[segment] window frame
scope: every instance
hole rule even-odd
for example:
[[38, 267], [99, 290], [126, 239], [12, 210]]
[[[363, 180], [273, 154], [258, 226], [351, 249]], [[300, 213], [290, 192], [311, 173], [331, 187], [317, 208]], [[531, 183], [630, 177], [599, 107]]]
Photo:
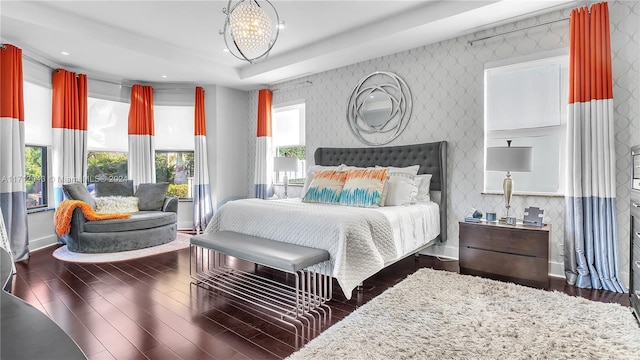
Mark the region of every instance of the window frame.
[[[155, 166], [158, 153], [159, 154], [171, 154], [184, 153], [188, 153], [192, 154], [194, 158], [194, 162], [193, 166], [194, 166], [192, 173], [187, 178], [187, 197], [177, 197], [181, 201], [193, 201], [193, 182], [195, 170], [195, 150], [162, 150], [156, 149], [154, 155], [154, 166]], [[180, 185], [173, 183], [168, 183], [171, 185]], [[156, 182], [158, 175], [156, 170]]]
[[[301, 139], [303, 143], [291, 144], [273, 145], [272, 152], [274, 157], [280, 156], [279, 153], [281, 148], [299, 147], [300, 146], [305, 148], [305, 159], [299, 159], [299, 171], [294, 173], [295, 176], [289, 178], [300, 178], [304, 180], [300, 183], [293, 183], [289, 182], [289, 185], [303, 185], [306, 174], [307, 155], [306, 150], [306, 104], [304, 100], [297, 100], [290, 102], [272, 106], [272, 123], [276, 122], [277, 113], [294, 110], [298, 110], [299, 134], [299, 139]], [[281, 173], [274, 171], [275, 175], [274, 180], [274, 184], [283, 185]], [[272, 131], [272, 136], [275, 135]], [[297, 176], [299, 174], [302, 176]]]
[[[27, 200], [25, 200], [28, 213], [49, 208], [49, 193], [50, 195], [49, 186], [50, 182], [49, 169], [49, 161], [48, 157], [49, 155], [48, 146], [25, 144], [25, 156], [28, 148], [36, 148], [40, 149], [40, 154], [41, 160], [40, 169], [41, 173], [40, 177], [41, 189], [40, 204], [36, 206], [29, 206]], [[25, 191], [27, 198], [30, 193], [26, 191], [27, 182], [39, 180], [35, 178], [31, 179], [29, 175], [26, 174], [26, 155], [25, 158], [25, 176], [24, 180], [25, 186]]]
[[[568, 96], [567, 92], [568, 80], [563, 77], [568, 70], [568, 49], [559, 49], [551, 51], [485, 64], [484, 70], [484, 121], [483, 125], [484, 135], [483, 151], [484, 155], [483, 180], [483, 194], [503, 194], [502, 190], [489, 189], [488, 182], [488, 172], [486, 168], [486, 148], [496, 144], [489, 145], [490, 140], [501, 139], [533, 138], [559, 135], [558, 154], [559, 163], [558, 176], [558, 187], [556, 191], [535, 191], [526, 188], [518, 187], [518, 180], [513, 180], [516, 184], [513, 195], [553, 196], [564, 196], [566, 185], [566, 154], [567, 109]], [[556, 125], [531, 128], [520, 128], [505, 130], [488, 130], [488, 106], [487, 71], [501, 68], [510, 69], [533, 69], [545, 63], [561, 64], [560, 73], [561, 77], [560, 88], [560, 124]], [[512, 173], [512, 177], [528, 176], [528, 173]], [[524, 146], [514, 142], [513, 146]], [[506, 142], [496, 146], [506, 146]]]

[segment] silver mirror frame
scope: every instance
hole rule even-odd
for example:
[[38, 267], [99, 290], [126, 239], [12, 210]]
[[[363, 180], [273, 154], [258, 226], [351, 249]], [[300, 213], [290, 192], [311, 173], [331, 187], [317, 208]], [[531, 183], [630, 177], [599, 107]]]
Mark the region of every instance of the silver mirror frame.
[[[412, 108], [412, 98], [410, 90], [405, 81], [393, 72], [377, 71], [361, 79], [352, 92], [348, 101], [347, 118], [352, 132], [363, 143], [369, 145], [382, 145], [387, 144], [397, 138], [405, 129], [410, 119]], [[367, 100], [377, 92], [380, 92], [389, 97], [391, 104], [389, 111], [389, 116], [384, 122], [367, 123], [365, 107]], [[385, 133], [390, 135], [384, 137]]]

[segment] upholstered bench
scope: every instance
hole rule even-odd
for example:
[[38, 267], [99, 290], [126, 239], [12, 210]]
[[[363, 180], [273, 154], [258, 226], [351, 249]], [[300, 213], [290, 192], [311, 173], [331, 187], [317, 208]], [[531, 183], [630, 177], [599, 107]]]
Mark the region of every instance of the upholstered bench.
[[[309, 315], [315, 320], [312, 314], [322, 312], [326, 317], [326, 313], [322, 306], [331, 299], [332, 291], [331, 278], [328, 274], [329, 256], [328, 251], [227, 231], [220, 231], [191, 236], [191, 255], [190, 274], [197, 284], [204, 284], [250, 303], [264, 310], [277, 313], [281, 318], [300, 319], [308, 321], [305, 316]], [[292, 286], [263, 277], [254, 273], [238, 270], [227, 265], [226, 259], [227, 255], [295, 275], [295, 285]]]

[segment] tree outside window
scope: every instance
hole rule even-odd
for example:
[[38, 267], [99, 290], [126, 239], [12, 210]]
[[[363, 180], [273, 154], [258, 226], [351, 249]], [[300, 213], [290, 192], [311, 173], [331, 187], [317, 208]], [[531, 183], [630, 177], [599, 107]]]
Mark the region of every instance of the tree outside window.
[[175, 152], [163, 151], [157, 151], [155, 156], [156, 178], [156, 182], [169, 182], [169, 187], [166, 194], [169, 196], [176, 196], [180, 198], [192, 198], [192, 181], [194, 173], [194, 151]]
[[47, 175], [46, 152], [46, 147], [38, 146], [25, 146], [25, 181], [27, 197], [26, 199], [27, 209], [29, 209], [47, 206]]

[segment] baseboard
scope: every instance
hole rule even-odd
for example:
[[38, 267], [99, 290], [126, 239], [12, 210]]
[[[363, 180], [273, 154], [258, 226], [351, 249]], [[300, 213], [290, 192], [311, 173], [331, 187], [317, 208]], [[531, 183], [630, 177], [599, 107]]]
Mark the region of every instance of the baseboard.
[[29, 251], [34, 251], [38, 250], [54, 245], [58, 244], [58, 237], [54, 235], [50, 235], [52, 236], [48, 236], [33, 240], [34, 239], [30, 239], [29, 244]]
[[564, 269], [564, 263], [550, 262], [549, 263], [549, 275], [555, 277], [565, 278]]

